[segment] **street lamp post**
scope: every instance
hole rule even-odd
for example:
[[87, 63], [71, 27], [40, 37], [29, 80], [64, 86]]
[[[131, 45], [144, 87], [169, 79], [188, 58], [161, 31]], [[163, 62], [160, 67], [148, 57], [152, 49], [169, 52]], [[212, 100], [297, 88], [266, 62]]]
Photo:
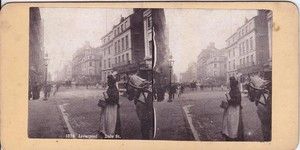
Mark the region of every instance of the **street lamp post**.
[[44, 61], [45, 65], [45, 74], [44, 89], [44, 100], [47, 100], [47, 92], [45, 92], [49, 89], [47, 89], [48, 87], [47, 86], [47, 82], [48, 70], [47, 72], [48, 68], [48, 58], [49, 60], [48, 55], [49, 54], [45, 53], [44, 59], [45, 63]]
[[169, 63], [170, 75], [168, 76], [170, 76], [169, 91], [169, 102], [173, 101], [172, 100], [172, 97], [171, 96], [173, 91], [171, 91], [172, 89], [172, 68], [174, 61], [172, 58], [172, 55], [170, 55], [169, 58]]

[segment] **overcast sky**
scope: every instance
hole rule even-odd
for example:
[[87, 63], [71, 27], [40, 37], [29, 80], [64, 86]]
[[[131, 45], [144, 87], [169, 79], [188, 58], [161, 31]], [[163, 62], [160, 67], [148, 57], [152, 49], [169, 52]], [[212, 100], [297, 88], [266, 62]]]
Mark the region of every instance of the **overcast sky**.
[[[165, 9], [166, 20], [169, 31], [169, 46], [174, 58], [174, 70], [177, 75], [187, 69], [188, 64], [196, 60], [197, 56], [202, 49], [206, 48], [210, 42], [214, 42], [217, 48], [225, 48], [225, 40], [239, 27], [244, 23], [246, 17], [249, 19], [257, 14], [257, 10], [227, 10], [173, 9]], [[73, 54], [76, 50], [84, 45], [85, 41], [89, 41], [94, 47], [101, 45], [101, 37], [111, 30], [113, 26], [119, 22], [121, 15], [125, 17], [132, 13], [132, 9], [107, 9], [63, 8], [41, 8], [41, 14], [44, 24], [44, 43], [45, 49], [48, 53], [50, 58], [49, 65], [49, 71], [52, 75], [57, 70], [62, 68], [64, 62], [71, 59]]]

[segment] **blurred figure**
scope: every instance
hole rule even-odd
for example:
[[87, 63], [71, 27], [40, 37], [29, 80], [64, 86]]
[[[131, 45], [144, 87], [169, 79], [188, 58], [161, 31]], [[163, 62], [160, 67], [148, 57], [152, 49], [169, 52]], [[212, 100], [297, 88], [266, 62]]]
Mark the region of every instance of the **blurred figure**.
[[40, 98], [40, 88], [39, 84], [35, 81], [32, 88], [32, 99], [35, 100]]
[[44, 85], [44, 100], [46, 100], [50, 97], [51, 89], [52, 88], [51, 84], [47, 83]]
[[184, 92], [184, 85], [182, 83], [179, 87], [179, 91], [178, 96], [179, 98]]
[[172, 102], [174, 100], [176, 91], [177, 91], [177, 87], [174, 83], [172, 86], [172, 83], [169, 87], [169, 98], [168, 102]]

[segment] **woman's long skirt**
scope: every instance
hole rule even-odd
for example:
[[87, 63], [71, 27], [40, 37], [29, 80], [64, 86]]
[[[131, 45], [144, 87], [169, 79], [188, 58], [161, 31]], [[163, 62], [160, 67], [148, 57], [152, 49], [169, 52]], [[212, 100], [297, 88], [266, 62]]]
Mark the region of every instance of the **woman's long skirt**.
[[224, 110], [223, 118], [222, 133], [224, 135], [228, 137], [229, 138], [234, 139], [243, 140], [243, 124], [242, 117], [241, 106], [229, 106], [228, 108]]
[[105, 138], [120, 138], [121, 134], [121, 131], [120, 118], [118, 105], [106, 105], [106, 106], [102, 111], [100, 121], [100, 132], [104, 134], [105, 136]]

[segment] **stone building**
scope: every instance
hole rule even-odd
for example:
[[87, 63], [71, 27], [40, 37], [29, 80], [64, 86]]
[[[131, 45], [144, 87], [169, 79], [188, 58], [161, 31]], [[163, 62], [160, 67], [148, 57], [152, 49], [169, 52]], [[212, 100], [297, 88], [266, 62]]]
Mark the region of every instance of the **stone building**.
[[100, 64], [100, 57], [97, 49], [96, 48], [92, 48], [88, 42], [84, 44], [84, 46], [76, 51], [73, 56], [72, 63], [72, 80], [79, 84], [95, 84], [101, 80], [101, 74], [100, 74], [96, 71], [99, 70]]
[[102, 42], [101, 48], [103, 52], [103, 56], [102, 81], [105, 82], [108, 75], [112, 73], [113, 71], [117, 71], [118, 75], [121, 79], [128, 74], [136, 72], [139, 68], [140, 63], [143, 61], [145, 55], [144, 52], [144, 43], [143, 20], [143, 9], [134, 9], [134, 13], [125, 18], [121, 17], [119, 23], [113, 27], [111, 31], [101, 38]]
[[29, 85], [32, 86], [35, 82], [38, 84], [42, 84], [45, 82], [46, 78], [46, 69], [47, 65], [45, 59], [44, 41], [43, 26], [43, 21], [42, 21], [39, 8], [35, 7], [31, 7], [33, 8], [30, 8], [30, 16], [29, 41]]
[[72, 79], [72, 62], [70, 61], [65, 62], [67, 63], [62, 64], [63, 66], [61, 70], [56, 72], [55, 71], [56, 76], [55, 81], [63, 82], [66, 81], [71, 81]]
[[181, 73], [180, 76], [180, 82], [183, 83], [191, 83], [189, 82], [197, 81], [197, 66], [196, 62], [193, 62], [189, 64], [187, 69], [186, 72]]
[[225, 84], [226, 72], [226, 60], [225, 51], [226, 50], [222, 49], [221, 50], [216, 48], [214, 43], [210, 43], [208, 47], [207, 48], [202, 50], [197, 59], [197, 78], [201, 85], [202, 84], [209, 84], [218, 85]]
[[269, 63], [271, 58], [270, 52], [270, 44], [268, 30], [268, 21], [267, 17], [268, 11], [264, 10], [259, 10], [258, 15], [254, 17], [249, 20], [245, 18], [245, 23], [240, 27], [226, 40], [227, 45], [226, 49], [227, 53], [227, 79], [231, 76], [236, 76], [237, 74], [241, 74], [242, 78], [250, 74], [257, 73], [263, 71], [266, 65], [264, 65]]

